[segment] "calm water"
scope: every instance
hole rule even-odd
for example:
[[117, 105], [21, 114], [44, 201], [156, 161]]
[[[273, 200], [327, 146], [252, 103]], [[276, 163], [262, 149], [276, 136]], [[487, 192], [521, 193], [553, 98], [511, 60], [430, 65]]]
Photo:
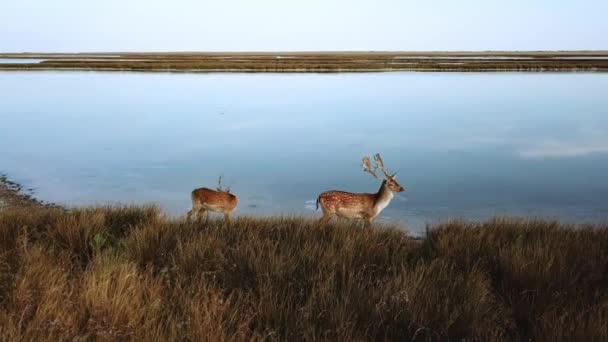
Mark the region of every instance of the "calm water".
[[18, 64], [37, 63], [41, 62], [44, 60], [42, 59], [24, 59], [6, 58], [0, 58], [0, 64], [11, 64], [13, 63]]
[[361, 155], [381, 151], [388, 168], [398, 172], [398, 180], [406, 188], [381, 215], [382, 221], [398, 221], [418, 233], [426, 223], [453, 216], [477, 219], [498, 215], [558, 217], [572, 221], [605, 221], [608, 215], [608, 74], [464, 73], [296, 74], [168, 74], [158, 73], [1, 72], [0, 77], [0, 170], [31, 189], [43, 200], [75, 205], [113, 201], [158, 202], [169, 214], [180, 215], [189, 209], [189, 191], [198, 186], [215, 186], [219, 173], [241, 198], [237, 212], [245, 215], [274, 213], [318, 215], [312, 208], [317, 194], [329, 188], [371, 193], [379, 184], [359, 168]]

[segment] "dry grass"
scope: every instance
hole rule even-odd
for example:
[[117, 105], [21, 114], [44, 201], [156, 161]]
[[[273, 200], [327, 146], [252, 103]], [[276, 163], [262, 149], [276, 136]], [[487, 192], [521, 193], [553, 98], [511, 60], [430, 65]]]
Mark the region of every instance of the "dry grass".
[[503, 52], [489, 53], [479, 52], [426, 52], [367, 52], [349, 52], [255, 53], [115, 53], [93, 54], [4, 54], [0, 57], [25, 58], [37, 57], [45, 60], [41, 63], [27, 64], [0, 64], [0, 70], [35, 70], [39, 69], [66, 70], [170, 71], [223, 71], [266, 72], [319, 72], [412, 70], [419, 71], [608, 71], [608, 54], [605, 50], [594, 52]]
[[197, 341], [244, 340], [471, 340], [488, 341], [511, 340], [608, 340], [608, 230], [606, 226], [572, 227], [546, 221], [497, 219], [482, 223], [449, 222], [434, 228], [424, 242], [414, 241], [397, 228], [385, 227], [368, 230], [342, 223], [321, 228], [312, 221], [298, 218], [238, 218], [229, 226], [213, 219], [207, 225], [163, 218], [155, 207], [104, 207], [64, 210], [48, 208], [8, 209], [0, 212], [0, 336], [6, 340], [174, 340]]

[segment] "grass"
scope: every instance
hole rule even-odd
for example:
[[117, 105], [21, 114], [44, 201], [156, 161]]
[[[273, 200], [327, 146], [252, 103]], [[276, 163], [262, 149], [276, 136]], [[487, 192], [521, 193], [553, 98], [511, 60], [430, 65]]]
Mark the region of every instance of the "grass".
[[151, 340], [217, 341], [226, 340], [468, 340], [490, 341], [511, 340], [608, 340], [608, 226], [573, 227], [550, 221], [497, 218], [483, 223], [448, 222], [432, 228], [425, 241], [415, 241], [394, 226], [363, 229], [358, 225], [332, 224], [322, 228], [307, 219], [282, 217], [260, 218], [237, 217], [229, 227], [215, 219], [206, 224], [164, 218], [156, 207], [119, 206], [70, 209], [36, 208], [13, 208], [0, 211], [0, 336], [6, 340]]
[[302, 72], [389, 71], [409, 70], [418, 71], [608, 71], [608, 51], [583, 51], [581, 52], [419, 52], [308, 52], [296, 53], [292, 52], [278, 53], [110, 53], [88, 54], [0, 54], [0, 57], [25, 58], [40, 58], [45, 60], [39, 63], [15, 64], [0, 64], [0, 70], [107, 70], [130, 71], [218, 71], [271, 72]]

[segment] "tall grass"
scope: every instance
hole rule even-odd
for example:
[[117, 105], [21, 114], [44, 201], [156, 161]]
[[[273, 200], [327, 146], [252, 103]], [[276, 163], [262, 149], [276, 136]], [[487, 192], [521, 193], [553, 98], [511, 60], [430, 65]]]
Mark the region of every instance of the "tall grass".
[[5, 340], [175, 340], [200, 341], [245, 340], [470, 340], [489, 341], [512, 340], [608, 340], [608, 226], [572, 227], [555, 222], [536, 220], [494, 219], [484, 223], [447, 222], [432, 228], [426, 241], [414, 241], [396, 227], [365, 229], [345, 223], [318, 227], [314, 221], [298, 218], [238, 218], [230, 225], [212, 219], [206, 224], [167, 219], [154, 207], [121, 206], [72, 209], [8, 209], [0, 212], [0, 336]]

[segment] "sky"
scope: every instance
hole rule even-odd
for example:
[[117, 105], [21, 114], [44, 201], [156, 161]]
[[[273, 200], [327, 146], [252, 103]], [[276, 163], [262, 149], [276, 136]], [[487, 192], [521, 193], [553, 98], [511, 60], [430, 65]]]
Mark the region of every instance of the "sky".
[[502, 50], [608, 50], [608, 0], [366, 0], [177, 0], [169, 1], [147, 0], [5, 0], [0, 9], [0, 52], [175, 51], [357, 51]]

